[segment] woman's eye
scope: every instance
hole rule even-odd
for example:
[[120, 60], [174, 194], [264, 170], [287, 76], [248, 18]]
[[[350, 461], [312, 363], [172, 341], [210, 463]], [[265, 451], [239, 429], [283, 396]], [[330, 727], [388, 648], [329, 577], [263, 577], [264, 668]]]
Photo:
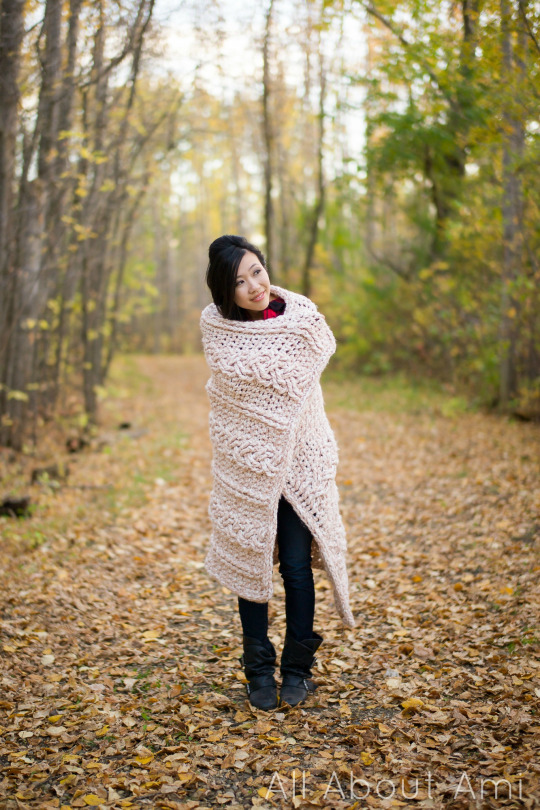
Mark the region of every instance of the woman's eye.
[[259, 268], [255, 270], [254, 273], [254, 274], [259, 273], [261, 272], [260, 268]]

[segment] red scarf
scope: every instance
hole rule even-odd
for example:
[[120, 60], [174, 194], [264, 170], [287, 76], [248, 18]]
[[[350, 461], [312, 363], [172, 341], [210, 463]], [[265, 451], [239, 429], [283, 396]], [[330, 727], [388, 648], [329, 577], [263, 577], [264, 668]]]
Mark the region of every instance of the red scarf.
[[274, 318], [282, 314], [285, 308], [285, 301], [280, 297], [278, 297], [270, 302], [269, 305], [263, 312], [263, 319]]

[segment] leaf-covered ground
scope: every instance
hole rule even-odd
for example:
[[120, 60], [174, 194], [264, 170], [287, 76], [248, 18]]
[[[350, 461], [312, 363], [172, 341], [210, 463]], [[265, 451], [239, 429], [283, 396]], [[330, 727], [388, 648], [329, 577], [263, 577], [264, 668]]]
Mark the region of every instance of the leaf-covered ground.
[[[52, 427], [36, 458], [2, 452], [2, 495], [31, 491], [37, 509], [29, 519], [1, 518], [3, 565], [0, 604], [0, 807], [8, 809], [100, 806], [113, 808], [388, 807], [456, 808], [540, 806], [538, 744], [540, 728], [539, 591], [540, 490], [539, 427], [464, 410], [457, 399], [401, 385], [386, 388], [365, 380], [345, 384], [323, 378], [327, 411], [340, 447], [338, 482], [348, 538], [351, 600], [358, 627], [348, 630], [339, 622], [324, 572], [316, 570], [316, 629], [324, 636], [314, 675], [320, 689], [304, 706], [257, 713], [248, 703], [240, 664], [241, 632], [235, 596], [208, 577], [202, 565], [210, 528], [207, 507], [211, 484], [206, 365], [203, 358], [137, 358], [118, 363], [102, 409], [102, 428], [90, 447], [71, 457], [61, 451], [61, 429]], [[50, 460], [69, 463], [67, 484], [27, 484], [31, 467]], [[275, 594], [270, 604], [271, 638], [280, 652], [285, 630], [283, 586], [275, 567]], [[116, 426], [127, 419], [133, 427], [123, 431]]]

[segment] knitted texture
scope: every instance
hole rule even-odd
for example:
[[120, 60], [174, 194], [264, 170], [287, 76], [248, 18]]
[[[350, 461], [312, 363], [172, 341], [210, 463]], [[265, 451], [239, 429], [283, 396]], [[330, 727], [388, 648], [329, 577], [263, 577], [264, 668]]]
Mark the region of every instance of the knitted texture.
[[270, 291], [286, 300], [286, 309], [278, 318], [237, 321], [223, 318], [214, 304], [208, 305], [201, 313], [200, 324], [204, 353], [212, 375], [205, 386], [210, 402], [209, 430], [213, 449], [212, 467], [213, 483], [208, 512], [213, 526], [205, 562], [206, 572], [234, 593], [254, 602], [267, 602], [273, 594], [273, 565], [278, 564], [277, 507], [282, 493], [312, 533], [312, 567], [325, 570], [333, 589], [335, 607], [347, 627], [356, 627], [350, 607], [346, 561], [347, 540], [339, 509], [339, 495], [335, 480], [339, 450], [324, 409], [320, 376], [336, 348], [335, 337], [316, 305], [306, 297], [271, 284]]

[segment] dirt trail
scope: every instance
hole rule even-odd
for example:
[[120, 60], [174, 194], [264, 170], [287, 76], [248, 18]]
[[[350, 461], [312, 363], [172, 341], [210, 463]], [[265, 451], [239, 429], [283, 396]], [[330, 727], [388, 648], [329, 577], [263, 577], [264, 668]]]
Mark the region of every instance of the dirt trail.
[[[538, 613], [539, 598], [540, 484], [538, 462], [539, 428], [476, 413], [446, 417], [434, 412], [369, 410], [357, 383], [358, 410], [340, 406], [340, 385], [323, 381], [327, 411], [340, 448], [338, 483], [349, 544], [351, 605], [359, 626], [352, 630], [341, 626], [324, 573], [316, 570], [316, 628], [324, 637], [315, 675], [320, 690], [303, 707], [258, 714], [250, 709], [239, 664], [241, 633], [234, 595], [208, 578], [202, 565], [210, 528], [207, 510], [211, 482], [206, 367], [203, 358], [140, 357], [128, 361], [140, 381], [134, 394], [127, 372], [115, 377], [114, 394], [103, 403], [102, 449], [87, 450], [71, 463], [70, 489], [40, 495], [40, 508], [19, 532], [37, 532], [41, 540], [32, 551], [24, 542], [14, 554], [15, 530], [3, 522], [5, 570], [0, 575], [0, 726], [0, 806], [5, 808], [132, 807], [198, 808], [297, 807], [538, 807], [540, 671]], [[275, 595], [270, 604], [271, 637], [280, 651], [285, 630], [283, 588], [275, 568]], [[135, 431], [122, 437], [115, 426], [128, 417]]]

